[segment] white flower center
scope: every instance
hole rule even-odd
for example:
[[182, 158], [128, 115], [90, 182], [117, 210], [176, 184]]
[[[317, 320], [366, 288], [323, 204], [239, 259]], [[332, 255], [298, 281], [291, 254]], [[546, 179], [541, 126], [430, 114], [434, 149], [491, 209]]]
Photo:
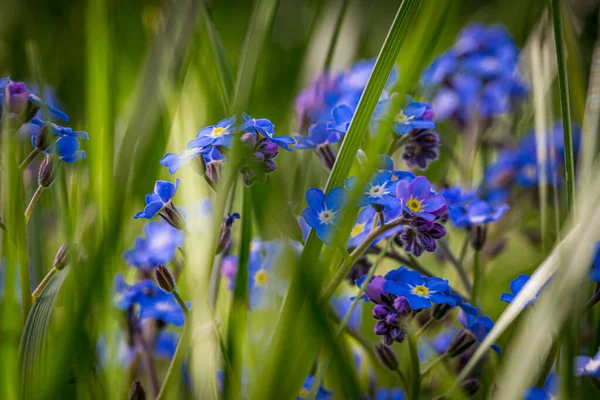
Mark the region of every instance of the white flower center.
[[384, 184], [378, 185], [371, 185], [370, 189], [365, 193], [370, 197], [380, 198], [384, 195], [389, 194], [389, 191], [386, 190], [386, 186], [387, 182], [382, 183]]
[[159, 311], [166, 312], [173, 310], [173, 305], [167, 302], [157, 302], [154, 304], [154, 308]]
[[600, 359], [596, 360], [597, 359], [591, 359], [585, 366], [584, 368], [586, 372], [593, 373], [595, 373], [600, 367]]
[[319, 213], [318, 216], [319, 220], [324, 224], [329, 225], [327, 224], [331, 224], [334, 222], [337, 211], [333, 211], [325, 209]]
[[408, 123], [416, 117], [412, 116], [406, 116], [402, 110], [398, 113], [398, 114], [395, 119], [395, 121], [401, 124], [406, 124]]

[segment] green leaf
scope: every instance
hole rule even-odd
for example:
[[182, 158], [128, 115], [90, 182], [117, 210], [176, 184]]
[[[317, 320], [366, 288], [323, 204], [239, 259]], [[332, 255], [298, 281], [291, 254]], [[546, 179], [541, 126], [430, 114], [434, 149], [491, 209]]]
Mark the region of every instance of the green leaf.
[[34, 303], [25, 325], [21, 339], [20, 346], [20, 363], [22, 390], [22, 399], [31, 399], [40, 398], [44, 392], [43, 388], [47, 385], [48, 371], [46, 365], [48, 354], [48, 333], [50, 321], [55, 301], [64, 281], [68, 274], [67, 270], [61, 270], [54, 275], [40, 294]]

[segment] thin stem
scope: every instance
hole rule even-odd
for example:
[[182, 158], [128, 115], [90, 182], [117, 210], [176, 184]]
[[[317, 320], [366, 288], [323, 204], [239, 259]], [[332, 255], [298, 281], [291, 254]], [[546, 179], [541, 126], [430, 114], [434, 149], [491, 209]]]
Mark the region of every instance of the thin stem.
[[428, 365], [425, 367], [421, 373], [422, 377], [426, 376], [436, 365], [447, 358], [447, 353], [443, 353]]
[[561, 110], [563, 127], [564, 147], [565, 179], [565, 185], [567, 193], [567, 207], [570, 213], [574, 211], [575, 195], [575, 179], [573, 149], [569, 92], [563, 28], [560, 9], [560, 0], [551, 0], [551, 9], [553, 20], [555, 42], [558, 71]]
[[[165, 400], [170, 389], [175, 384], [185, 357], [185, 350], [190, 339], [192, 331], [191, 327], [190, 316], [188, 314], [186, 320], [171, 362], [161, 388], [155, 400]], [[183, 310], [187, 309], [187, 307]]]
[[416, 332], [417, 333], [415, 335], [418, 340], [436, 321], [436, 319], [432, 317]]
[[471, 292], [472, 290], [468, 275], [463, 265], [456, 258], [446, 243], [441, 239], [438, 243], [440, 249], [449, 260], [456, 270], [463, 285], [468, 292]]
[[473, 261], [473, 283], [471, 300], [476, 307], [479, 299], [478, 298], [480, 290], [481, 281], [480, 258], [480, 250], [474, 250]]
[[147, 345], [144, 340], [140, 331], [136, 333], [136, 340], [138, 349], [138, 353], [140, 353], [142, 362], [147, 375], [153, 397], [157, 397], [160, 387], [150, 349], [148, 349]]
[[189, 309], [185, 303], [185, 302], [176, 289], [172, 291], [172, 293], [175, 298], [175, 299], [179, 305], [180, 305], [184, 312], [186, 316], [188, 315], [189, 311]]
[[418, 354], [418, 348], [416, 338], [410, 331], [407, 335], [411, 366], [411, 388], [409, 392], [409, 400], [419, 400], [421, 381], [420, 362]]
[[22, 171], [23, 170], [32, 162], [39, 153], [40, 152], [38, 148], [34, 148], [31, 152], [26, 158], [19, 166], [18, 168]]
[[32, 300], [35, 302], [36, 299], [44, 288], [46, 287], [50, 280], [58, 271], [55, 267], [52, 267], [52, 268], [43, 279], [37, 287], [32, 294]]
[[406, 378], [399, 367], [394, 370], [400, 378], [401, 384], [404, 390], [408, 392], [409, 388], [408, 382]]
[[34, 193], [29, 205], [28, 205], [24, 214], [25, 218], [25, 222], [26, 224], [29, 220], [31, 216], [34, 207], [38, 201], [44, 189], [40, 184]]
[[336, 18], [333, 34], [329, 45], [324, 68], [327, 72], [331, 67], [338, 39], [341, 29], [341, 27], [346, 10], [350, 0], [342, 0], [342, 4]]
[[365, 238], [352, 252], [344, 261], [332, 279], [322, 292], [320, 299], [321, 304], [328, 302], [344, 279], [348, 272], [354, 264], [370, 246], [377, 237], [386, 232], [400, 225], [406, 224], [406, 220], [402, 217], [399, 217], [386, 224], [379, 226], [371, 231]]
[[542, 368], [538, 377], [537, 381], [536, 386], [543, 387], [545, 383], [547, 378], [551, 371], [554, 364], [560, 348], [560, 344], [558, 340], [555, 339], [553, 344]]
[[0, 229], [4, 231], [5, 232], [7, 232], [7, 229], [5, 224], [1, 221], [0, 222]]
[[469, 236], [465, 234], [465, 238], [462, 245], [458, 260], [461, 265], [463, 265], [466, 256], [469, 243]]
[[591, 298], [587, 301], [582, 311], [582, 314], [584, 314], [600, 301], [600, 283], [597, 283], [596, 286], [594, 293]]

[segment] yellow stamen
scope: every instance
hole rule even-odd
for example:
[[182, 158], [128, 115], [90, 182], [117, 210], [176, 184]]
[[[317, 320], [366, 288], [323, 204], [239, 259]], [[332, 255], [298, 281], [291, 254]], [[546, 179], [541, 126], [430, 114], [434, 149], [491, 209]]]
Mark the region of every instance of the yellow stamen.
[[267, 284], [268, 280], [268, 274], [266, 270], [262, 269], [258, 271], [257, 271], [254, 277], [255, 283], [258, 286], [264, 286]]
[[429, 289], [426, 287], [422, 285], [418, 285], [413, 288], [413, 294], [417, 295], [418, 296], [427, 297], [429, 294]]
[[227, 130], [225, 128], [221, 127], [214, 127], [211, 132], [211, 136], [215, 138], [220, 137], [226, 134], [227, 132]]
[[407, 206], [409, 209], [411, 211], [416, 213], [421, 211], [422, 207], [422, 205], [420, 201], [416, 199], [412, 198], [407, 202]]
[[360, 234], [364, 231], [365, 224], [363, 223], [359, 223], [354, 226], [351, 232], [351, 236], [354, 237], [358, 236]]

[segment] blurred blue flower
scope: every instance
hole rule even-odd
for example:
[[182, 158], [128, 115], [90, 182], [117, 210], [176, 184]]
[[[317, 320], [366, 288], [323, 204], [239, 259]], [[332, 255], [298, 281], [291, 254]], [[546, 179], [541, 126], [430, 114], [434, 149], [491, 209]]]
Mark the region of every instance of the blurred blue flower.
[[296, 143], [293, 138], [285, 136], [274, 136], [274, 126], [270, 120], [266, 119], [255, 119], [244, 113], [243, 115], [244, 121], [241, 126], [241, 130], [246, 133], [250, 133], [255, 135], [259, 135], [283, 148], [288, 151], [292, 151], [290, 145]]
[[[481, 343], [492, 329], [495, 323], [488, 317], [486, 316], [479, 315], [478, 310], [474, 307], [467, 303], [467, 307], [462, 306], [459, 312], [458, 319], [461, 325], [470, 332], [471, 332], [478, 342]], [[492, 345], [491, 347], [495, 352], [500, 353], [500, 347], [496, 345]]]
[[400, 388], [378, 388], [375, 393], [374, 400], [405, 400], [406, 398], [402, 389]]
[[140, 218], [151, 219], [168, 204], [170, 203], [176, 192], [179, 185], [180, 180], [176, 178], [176, 183], [174, 184], [168, 181], [157, 180], [153, 192], [148, 194], [145, 199], [146, 205], [145, 209], [141, 212], [137, 213], [133, 218]]
[[558, 379], [559, 379], [558, 374], [552, 373], [547, 378], [543, 388], [533, 387], [529, 388], [524, 394], [524, 400], [552, 400], [557, 398], [559, 384]]
[[431, 278], [425, 277], [416, 271], [410, 270], [405, 267], [401, 267], [391, 271], [385, 276], [386, 281], [385, 286], [386, 291], [395, 295], [406, 297], [413, 311], [431, 307], [432, 303], [437, 304], [448, 304], [452, 306], [456, 306], [456, 300], [452, 297], [448, 295], [450, 288], [447, 281], [436, 277]]
[[[79, 144], [78, 139], [90, 140], [88, 134], [83, 131], [73, 131], [72, 128], [59, 126], [51, 122], [42, 120], [34, 117], [29, 123], [25, 124], [23, 128], [31, 134], [31, 140], [33, 147], [38, 149], [45, 153], [54, 152], [58, 154], [59, 158], [66, 162], [74, 162], [79, 160], [85, 158], [85, 152], [79, 150]], [[50, 132], [59, 137], [55, 143], [52, 138], [48, 136]], [[63, 139], [59, 144], [59, 139]]]
[[[46, 103], [43, 102], [41, 98], [34, 94], [37, 92], [37, 86], [33, 85], [29, 89], [24, 82], [14, 82], [8, 77], [4, 78], [0, 78], [0, 105], [4, 105], [5, 101], [7, 101], [9, 109], [9, 113], [20, 113], [26, 111], [27, 102], [31, 102], [36, 106], [42, 108], [43, 106], [47, 107], [48, 113], [57, 117], [65, 122], [68, 122], [68, 116], [63, 112], [51, 105], [52, 101], [48, 101], [51, 96], [46, 96], [47, 92], [45, 94]], [[38, 115], [42, 115], [38, 111]]]
[[332, 110], [332, 115], [333, 121], [327, 124], [327, 129], [332, 132], [342, 137], [347, 132], [354, 114], [355, 110], [346, 104], [341, 104]]
[[434, 129], [436, 124], [432, 121], [433, 117], [433, 110], [430, 104], [426, 102], [416, 102], [409, 99], [410, 101], [408, 105], [395, 117], [393, 127], [394, 132], [399, 135], [403, 135], [410, 132], [415, 129]]
[[574, 366], [574, 372], [575, 376], [591, 376], [595, 378], [600, 379], [600, 350], [593, 358], [588, 356], [579, 356], [575, 357]]
[[144, 227], [144, 233], [145, 237], [137, 237], [132, 248], [124, 253], [123, 258], [128, 264], [133, 266], [142, 270], [149, 270], [157, 267], [160, 265], [168, 265], [175, 257], [177, 248], [183, 245], [185, 236], [184, 232], [176, 229], [166, 222], [161, 220], [161, 221], [147, 223]]
[[398, 183], [397, 188], [397, 198], [400, 200], [402, 207], [406, 213], [414, 217], [419, 217], [428, 221], [432, 221], [446, 213], [447, 208], [445, 198], [441, 195], [436, 193], [432, 193], [430, 183], [424, 176], [419, 176], [410, 182], [403, 180]]
[[[308, 376], [305, 380], [302, 388], [297, 398], [298, 399], [303, 399], [307, 397], [311, 390], [315, 378], [312, 376]], [[333, 393], [325, 388], [321, 385], [320, 385], [315, 397], [316, 399], [323, 400], [327, 400], [332, 399]]]
[[197, 133], [196, 138], [188, 142], [187, 147], [190, 149], [201, 147], [205, 147], [210, 145], [217, 146], [222, 146], [229, 147], [231, 144], [234, 132], [235, 116], [223, 119], [216, 124], [208, 126], [202, 129]]
[[370, 232], [372, 229], [375, 217], [376, 217], [376, 211], [371, 207], [365, 207], [359, 211], [358, 215], [349, 237], [347, 247], [353, 248], [359, 245]]
[[297, 142], [295, 146], [296, 149], [314, 149], [318, 147], [327, 145], [339, 141], [341, 137], [340, 133], [329, 131], [326, 122], [317, 122], [309, 127], [308, 136], [304, 136], [297, 134], [294, 135]]
[[316, 230], [317, 236], [324, 242], [329, 244], [332, 234], [335, 229], [335, 224], [339, 219], [341, 215], [341, 210], [347, 198], [347, 193], [343, 187], [336, 187], [331, 190], [327, 196], [320, 189], [314, 188], [309, 189], [306, 193], [306, 199], [308, 206], [302, 211], [302, 215], [306, 221], [312, 228]]
[[484, 200], [474, 199], [465, 208], [465, 212], [453, 221], [456, 227], [469, 227], [469, 226], [485, 224], [499, 220], [510, 207], [506, 204], [502, 204], [494, 206]]
[[160, 162], [161, 165], [168, 167], [169, 173], [174, 174], [177, 170], [186, 165], [196, 158], [202, 155], [206, 150], [197, 146], [196, 148], [186, 149], [181, 154], [168, 153], [164, 155]]
[[[336, 313], [341, 319], [345, 318], [346, 314], [349, 312], [353, 302], [353, 298], [346, 296], [342, 296], [340, 297], [333, 297], [331, 300], [331, 304], [333, 308]], [[360, 328], [362, 312], [362, 303], [358, 303], [349, 318], [347, 325], [351, 330], [357, 330]]]
[[[500, 300], [505, 301], [503, 302], [511, 303], [528, 281], [531, 278], [527, 275], [522, 274], [510, 282], [510, 289], [512, 293], [502, 293]], [[526, 307], [536, 302], [539, 296], [538, 292], [534, 297], [527, 302], [525, 306]]]

